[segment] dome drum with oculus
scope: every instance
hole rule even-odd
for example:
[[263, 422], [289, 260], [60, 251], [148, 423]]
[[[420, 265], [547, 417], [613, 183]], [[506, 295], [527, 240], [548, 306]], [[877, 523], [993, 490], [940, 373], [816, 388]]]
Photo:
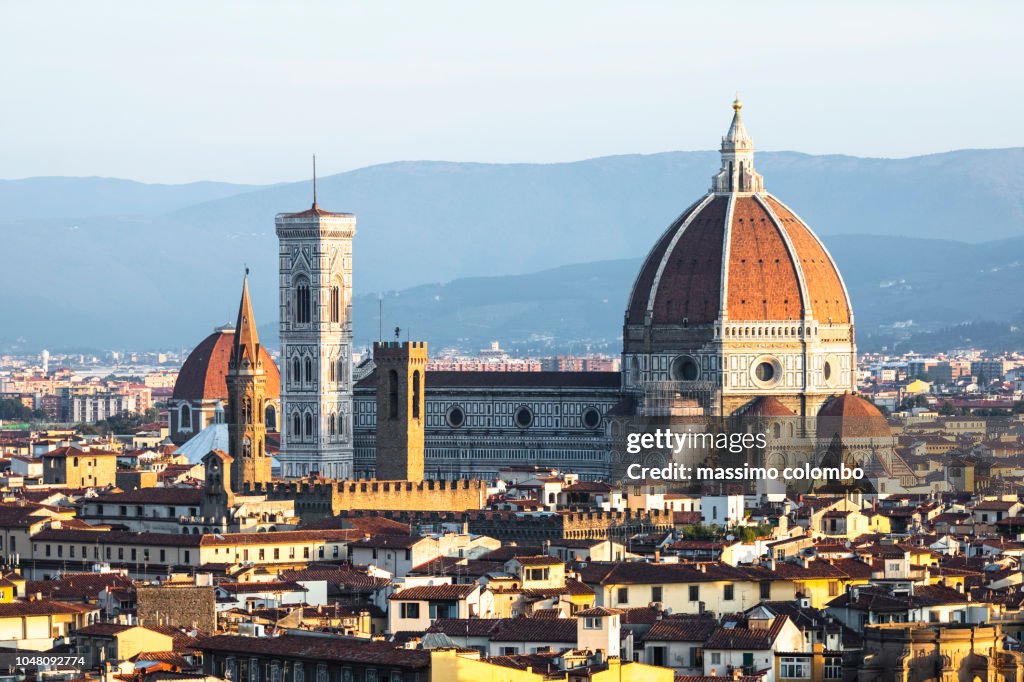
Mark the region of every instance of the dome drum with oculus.
[[673, 361], [671, 369], [672, 378], [677, 381], [693, 381], [699, 378], [699, 366], [694, 358], [688, 355], [683, 355], [678, 357]]
[[525, 406], [521, 406], [516, 412], [514, 416], [516, 425], [521, 428], [526, 428], [532, 425], [534, 420], [534, 416], [531, 410]]
[[459, 406], [453, 406], [448, 411], [446, 415], [446, 420], [449, 426], [453, 428], [459, 428], [464, 425], [466, 416], [464, 410]]
[[782, 367], [777, 358], [766, 356], [762, 356], [754, 361], [751, 370], [751, 376], [755, 384], [761, 388], [771, 388], [777, 385], [781, 382], [782, 374]]

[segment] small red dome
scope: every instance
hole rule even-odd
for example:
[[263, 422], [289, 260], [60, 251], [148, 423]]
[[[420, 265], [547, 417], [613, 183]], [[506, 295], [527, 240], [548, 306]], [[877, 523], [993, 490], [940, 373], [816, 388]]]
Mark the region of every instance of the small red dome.
[[741, 414], [746, 417], [762, 417], [764, 418], [795, 417], [796, 415], [793, 411], [780, 402], [777, 398], [770, 396], [762, 396], [750, 402], [743, 410]]
[[892, 434], [885, 417], [873, 403], [864, 398], [854, 394], [843, 394], [829, 399], [819, 411], [817, 418], [817, 438], [830, 440], [837, 435], [842, 439], [873, 438], [890, 438]]
[[[202, 341], [188, 356], [179, 373], [173, 390], [173, 400], [227, 400], [228, 396], [226, 377], [232, 352], [235, 331], [229, 327], [216, 330]], [[278, 369], [271, 356], [265, 348], [260, 345], [260, 353], [266, 375], [266, 398], [277, 399], [280, 395], [280, 378]]]

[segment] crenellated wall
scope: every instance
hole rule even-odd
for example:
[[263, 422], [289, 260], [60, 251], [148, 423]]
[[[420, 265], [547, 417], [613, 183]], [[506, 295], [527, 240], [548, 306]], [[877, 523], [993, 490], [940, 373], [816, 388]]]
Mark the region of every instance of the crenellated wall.
[[268, 500], [293, 500], [297, 514], [305, 520], [334, 516], [346, 510], [458, 512], [481, 509], [486, 501], [486, 483], [476, 480], [442, 481], [383, 481], [371, 479], [359, 481], [307, 481], [275, 482], [245, 487], [246, 494], [266, 496]]

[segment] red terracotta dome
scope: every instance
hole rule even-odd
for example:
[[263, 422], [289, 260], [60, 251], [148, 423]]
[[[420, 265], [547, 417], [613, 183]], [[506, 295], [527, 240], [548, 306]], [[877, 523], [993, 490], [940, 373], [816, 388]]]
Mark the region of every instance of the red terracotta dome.
[[832, 440], [837, 434], [842, 439], [891, 438], [892, 434], [885, 417], [873, 403], [862, 397], [854, 394], [842, 394], [829, 399], [820, 409], [817, 416], [817, 435], [819, 439]]
[[710, 194], [685, 212], [665, 233], [648, 256], [635, 284], [627, 313], [627, 324], [688, 325], [713, 323], [724, 308], [731, 322], [801, 320], [807, 308], [820, 323], [848, 324], [851, 319], [851, 307], [839, 272], [822, 243], [804, 222], [778, 200], [767, 194], [729, 195]]
[[[173, 390], [173, 400], [227, 400], [228, 395], [226, 379], [234, 341], [234, 328], [224, 327], [216, 330], [202, 341], [189, 355], [179, 373]], [[277, 399], [280, 395], [280, 378], [278, 369], [268, 351], [261, 346], [260, 351], [266, 376], [266, 398]]]
[[753, 146], [740, 118], [738, 100], [732, 125], [722, 144], [722, 168], [715, 177], [711, 191], [689, 208], [667, 229], [651, 250], [635, 282], [626, 314], [626, 325], [681, 326], [713, 324], [724, 311], [731, 322], [748, 322], [802, 320], [808, 311], [820, 324], [849, 324], [852, 320], [852, 308], [836, 265], [817, 236], [790, 208], [764, 190], [763, 180], [753, 167]]
[[772, 396], [762, 396], [752, 401], [743, 409], [741, 415], [747, 417], [760, 417], [764, 418], [795, 417], [796, 415], [792, 410], [788, 408], [776, 398]]

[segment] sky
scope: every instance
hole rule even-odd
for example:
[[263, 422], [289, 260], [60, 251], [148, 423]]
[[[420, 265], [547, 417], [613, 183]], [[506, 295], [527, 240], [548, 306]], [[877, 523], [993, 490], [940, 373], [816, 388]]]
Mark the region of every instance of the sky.
[[901, 157], [965, 148], [1024, 146], [1019, 116], [1024, 100], [1019, 28], [1024, 22], [1024, 2], [743, 1], [719, 2], [451, 2], [440, 0], [401, 2], [213, 2], [0, 1], [0, 78], [4, 91], [0, 117], [0, 178], [103, 175], [164, 184], [208, 180], [248, 183], [295, 181], [309, 177], [310, 154], [316, 152], [322, 175], [390, 161], [418, 159], [493, 162], [559, 162], [616, 154], [715, 148], [727, 128], [735, 91], [742, 96], [746, 124], [759, 149]]

